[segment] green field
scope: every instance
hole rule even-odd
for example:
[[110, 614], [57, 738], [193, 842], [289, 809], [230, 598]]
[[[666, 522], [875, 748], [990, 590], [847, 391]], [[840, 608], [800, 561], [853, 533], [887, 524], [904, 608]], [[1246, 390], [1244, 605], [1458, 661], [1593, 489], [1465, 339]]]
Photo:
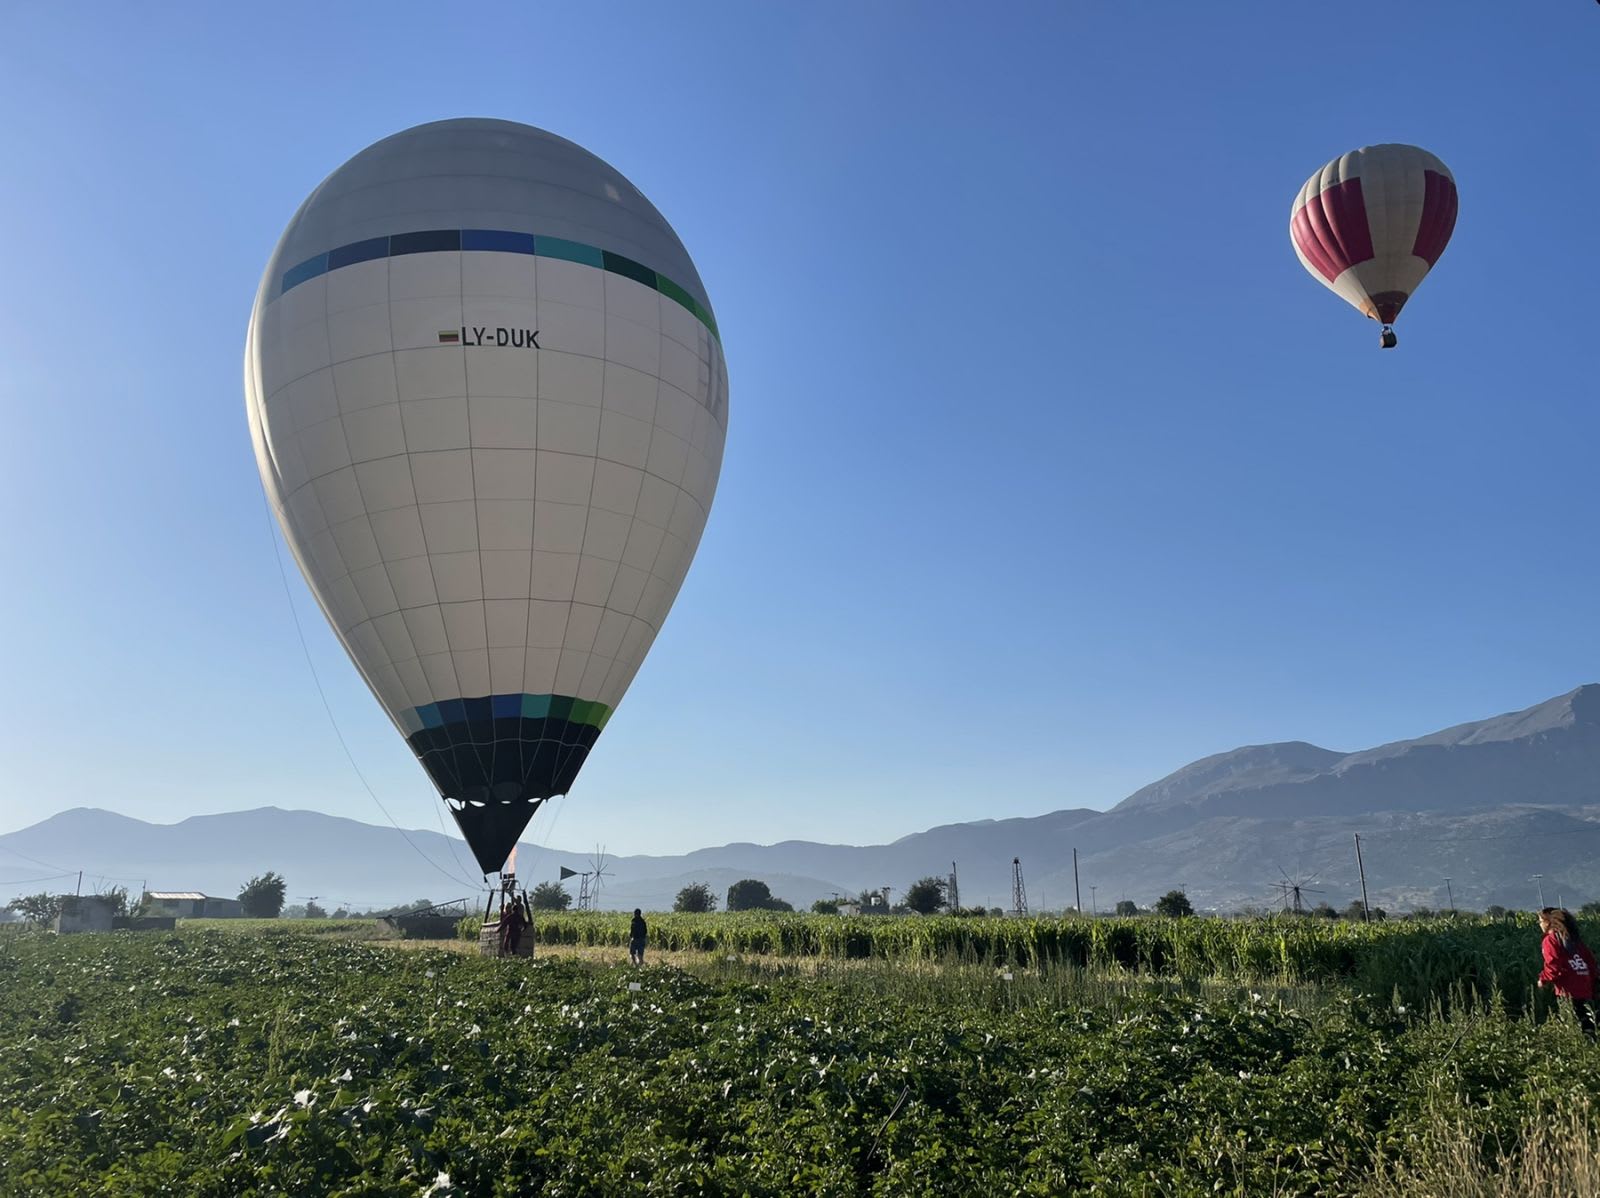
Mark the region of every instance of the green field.
[[[1516, 1009], [1529, 1002], [1539, 967], [1537, 927], [1531, 916], [1513, 920], [1468, 917], [1364, 923], [1293, 918], [1240, 919], [1084, 918], [903, 918], [746, 914], [654, 914], [649, 918], [650, 945], [657, 950], [788, 957], [1004, 965], [1256, 982], [1347, 983], [1360, 993], [1424, 1005], [1464, 986], [1485, 995], [1496, 990]], [[618, 913], [540, 913], [535, 923], [541, 944], [624, 947], [628, 940], [629, 916]], [[463, 934], [475, 940], [476, 920], [468, 919]]]
[[[1590, 1102], [1600, 1091], [1600, 1055], [1564, 1017], [1451, 988], [1464, 965], [1491, 972], [1534, 958], [1538, 940], [1520, 925], [1388, 926], [1148, 921], [1132, 968], [1109, 948], [1079, 960], [1060, 926], [1047, 954], [1022, 922], [883, 920], [866, 933], [903, 949], [800, 960], [795, 929], [826, 920], [656, 917], [659, 947], [709, 951], [687, 966], [628, 967], [567, 954], [514, 962], [308, 933], [312, 924], [182, 927], [174, 934], [0, 934], [0, 1195], [443, 1195], [1490, 1194], [1497, 1166], [1513, 1192], [1593, 1193], [1556, 1176], [1595, 1163]], [[942, 944], [950, 923], [1036, 945], [1032, 957], [973, 942], [912, 949], [925, 935]], [[1176, 941], [1277, 944], [1276, 955], [1183, 956]], [[539, 923], [607, 944], [615, 916], [570, 916]], [[1542, 1135], [1578, 1154], [1564, 1164]], [[1539, 1189], [1511, 1173], [1533, 1167]]]

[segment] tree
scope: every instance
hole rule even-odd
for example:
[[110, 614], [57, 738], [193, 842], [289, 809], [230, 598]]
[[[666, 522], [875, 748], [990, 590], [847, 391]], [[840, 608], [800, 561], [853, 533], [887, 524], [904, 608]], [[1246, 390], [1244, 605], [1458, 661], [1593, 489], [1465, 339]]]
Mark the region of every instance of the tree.
[[1115, 914], [1120, 917], [1136, 916], [1140, 913], [1134, 901], [1125, 899], [1119, 901], [1115, 907]]
[[1503, 919], [1510, 913], [1506, 907], [1497, 904], [1488, 906], [1485, 911], [1486, 916], [1493, 919]]
[[744, 879], [733, 884], [727, 891], [726, 910], [733, 911], [767, 909], [773, 898], [769, 887], [765, 882], [754, 879]]
[[8, 903], [7, 909], [16, 912], [30, 923], [41, 926], [52, 922], [60, 912], [61, 904], [61, 896], [41, 892], [30, 896], [19, 896]]
[[886, 890], [875, 890], [863, 888], [860, 892], [858, 903], [859, 908], [864, 912], [871, 911], [887, 911], [889, 907]]
[[908, 888], [904, 901], [905, 906], [920, 914], [932, 914], [945, 904], [945, 893], [946, 881], [935, 876], [927, 876], [916, 881]]
[[305, 909], [305, 918], [312, 919], [323, 919], [327, 918], [327, 911], [314, 901], [308, 899]]
[[1173, 889], [1158, 899], [1155, 905], [1155, 910], [1158, 915], [1169, 917], [1184, 917], [1194, 915], [1194, 910], [1190, 901], [1182, 890]]
[[570, 906], [573, 896], [558, 882], [545, 881], [537, 884], [529, 894], [530, 906], [535, 910], [556, 911], [566, 911]]
[[838, 915], [840, 903], [838, 899], [817, 899], [811, 906], [812, 913], [824, 915]]
[[[1364, 918], [1365, 907], [1361, 900], [1353, 900], [1343, 913], [1344, 917], [1351, 920], [1360, 920]], [[1386, 912], [1383, 908], [1373, 907], [1370, 912], [1371, 920], [1378, 921], [1386, 918]]]
[[1311, 914], [1315, 917], [1327, 919], [1338, 919], [1338, 911], [1325, 901], [1320, 903], [1312, 910]]
[[245, 916], [255, 918], [278, 918], [283, 909], [286, 889], [286, 883], [283, 877], [274, 872], [270, 872], [251, 879], [240, 891], [239, 898]]
[[707, 882], [696, 882], [683, 887], [676, 896], [673, 911], [685, 913], [710, 913], [716, 910], [718, 899]]

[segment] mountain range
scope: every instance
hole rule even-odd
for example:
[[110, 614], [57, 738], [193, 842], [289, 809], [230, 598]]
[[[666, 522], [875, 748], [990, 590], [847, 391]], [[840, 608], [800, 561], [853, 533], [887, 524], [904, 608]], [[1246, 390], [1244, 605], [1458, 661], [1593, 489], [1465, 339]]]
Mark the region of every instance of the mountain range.
[[[678, 855], [611, 857], [601, 907], [668, 909], [679, 888], [704, 881], [720, 894], [740, 878], [757, 877], [801, 909], [815, 899], [888, 885], [898, 892], [923, 875], [947, 875], [955, 862], [963, 905], [1012, 906], [1012, 860], [1019, 857], [1032, 909], [1109, 908], [1124, 898], [1145, 907], [1166, 890], [1184, 888], [1198, 909], [1232, 910], [1280, 905], [1286, 884], [1299, 883], [1304, 902], [1344, 906], [1361, 895], [1354, 839], [1359, 834], [1371, 902], [1388, 908], [1530, 906], [1543, 899], [1575, 906], [1600, 896], [1600, 685], [1590, 684], [1527, 709], [1348, 754], [1299, 741], [1244, 747], [1198, 760], [1130, 795], [1109, 810], [1069, 809], [1040, 816], [943, 825], [869, 847], [792, 840], [769, 845], [734, 843]], [[0, 838], [0, 899], [43, 886], [4, 880], [84, 868], [86, 889], [113, 883], [234, 896], [245, 879], [271, 869], [288, 877], [291, 904], [313, 895], [326, 907], [462, 897], [481, 887], [464, 844], [435, 830], [400, 831], [313, 812], [267, 808], [153, 824], [99, 809], [75, 808]], [[589, 855], [523, 845], [519, 873], [529, 883], [554, 878], [559, 867], [586, 869]]]

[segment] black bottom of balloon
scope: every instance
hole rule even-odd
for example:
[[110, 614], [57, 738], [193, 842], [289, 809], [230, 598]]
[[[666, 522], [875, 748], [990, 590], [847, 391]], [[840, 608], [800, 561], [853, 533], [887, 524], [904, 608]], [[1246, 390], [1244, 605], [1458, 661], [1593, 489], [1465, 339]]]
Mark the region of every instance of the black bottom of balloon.
[[466, 721], [421, 730], [407, 739], [449, 807], [484, 873], [498, 871], [542, 800], [568, 792], [600, 732], [599, 728], [562, 719], [507, 717]]
[[470, 847], [483, 873], [487, 874], [501, 870], [514, 845], [544, 799], [531, 799], [506, 803], [491, 802], [481, 805], [448, 803], [453, 817]]

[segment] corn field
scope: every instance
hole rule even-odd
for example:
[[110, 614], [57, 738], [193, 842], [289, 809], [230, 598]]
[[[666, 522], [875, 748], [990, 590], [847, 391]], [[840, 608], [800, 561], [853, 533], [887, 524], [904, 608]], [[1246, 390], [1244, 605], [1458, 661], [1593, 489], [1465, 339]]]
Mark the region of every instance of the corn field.
[[[1158, 976], [1301, 984], [1350, 981], [1363, 991], [1408, 1002], [1447, 1001], [1457, 993], [1499, 994], [1508, 1005], [1519, 1008], [1528, 1001], [1539, 964], [1539, 935], [1531, 917], [1518, 921], [1463, 918], [1362, 923], [1281, 917], [1251, 919], [1165, 918], [994, 918], [838, 916], [745, 912], [708, 914], [652, 914], [648, 919], [652, 950], [850, 960], [979, 963], [1035, 969], [1063, 967]], [[538, 942], [552, 945], [625, 947], [631, 918], [623, 913], [538, 913], [535, 920]], [[462, 934], [476, 938], [476, 919], [467, 919]]]

